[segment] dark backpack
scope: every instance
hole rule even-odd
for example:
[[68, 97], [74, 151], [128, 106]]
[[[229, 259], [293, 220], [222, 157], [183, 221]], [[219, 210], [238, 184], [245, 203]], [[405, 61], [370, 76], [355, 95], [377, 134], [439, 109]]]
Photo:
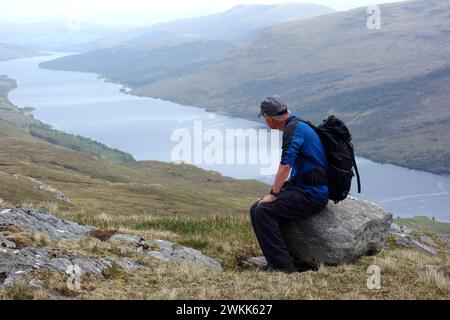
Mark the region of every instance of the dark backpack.
[[351, 134], [344, 122], [334, 116], [330, 116], [317, 127], [308, 121], [302, 121], [314, 129], [319, 136], [324, 147], [329, 167], [327, 174], [327, 179], [329, 191], [329, 198], [337, 203], [347, 198], [351, 188], [351, 181], [354, 175], [353, 171], [353, 167], [357, 177], [358, 189], [358, 193], [361, 193], [361, 185], [359, 173], [355, 158]]

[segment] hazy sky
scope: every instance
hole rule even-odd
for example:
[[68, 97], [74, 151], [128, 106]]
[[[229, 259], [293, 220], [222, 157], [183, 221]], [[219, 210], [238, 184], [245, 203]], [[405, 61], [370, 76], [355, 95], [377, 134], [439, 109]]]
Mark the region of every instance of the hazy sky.
[[291, 0], [185, 0], [68, 0], [0, 0], [0, 22], [29, 22], [55, 20], [78, 20], [85, 22], [114, 25], [126, 24], [131, 25], [146, 25], [158, 22], [171, 20], [180, 18], [198, 16], [226, 10], [238, 4], [268, 4], [292, 2], [310, 2], [329, 6], [339, 10], [344, 10], [376, 3], [395, 2], [383, 0], [308, 0], [299, 1]]

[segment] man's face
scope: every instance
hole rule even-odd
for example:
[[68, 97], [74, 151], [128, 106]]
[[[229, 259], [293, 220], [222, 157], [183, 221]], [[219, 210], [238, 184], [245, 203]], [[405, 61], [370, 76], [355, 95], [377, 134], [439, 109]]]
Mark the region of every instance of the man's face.
[[268, 126], [272, 129], [276, 129], [282, 131], [284, 130], [285, 123], [286, 119], [284, 118], [278, 118], [278, 119], [271, 116], [264, 116], [266, 122]]
[[264, 118], [266, 122], [269, 127], [269, 128], [274, 129], [278, 129], [278, 125], [277, 127], [275, 120], [272, 117], [268, 116], [264, 116]]

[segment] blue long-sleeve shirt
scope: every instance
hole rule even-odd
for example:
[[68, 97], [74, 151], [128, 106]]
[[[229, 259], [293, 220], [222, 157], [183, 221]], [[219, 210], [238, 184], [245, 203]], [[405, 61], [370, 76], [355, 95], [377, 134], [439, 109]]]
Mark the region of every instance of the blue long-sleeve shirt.
[[[319, 136], [310, 126], [301, 121], [294, 115], [290, 115], [286, 122], [283, 134], [283, 140], [281, 164], [288, 165], [292, 168], [291, 175], [291, 180], [295, 181], [295, 176], [299, 174], [303, 174], [311, 171], [319, 165], [326, 169], [328, 165], [324, 148]], [[329, 198], [328, 185], [308, 185], [297, 182], [296, 186], [313, 196], [319, 198]]]

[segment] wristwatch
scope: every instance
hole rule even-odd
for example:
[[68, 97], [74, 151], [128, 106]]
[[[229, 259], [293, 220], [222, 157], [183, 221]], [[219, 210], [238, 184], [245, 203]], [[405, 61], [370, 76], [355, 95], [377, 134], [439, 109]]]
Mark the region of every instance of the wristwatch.
[[274, 197], [278, 197], [280, 194], [281, 193], [276, 193], [272, 190], [274, 189], [271, 189], [270, 194], [271, 195], [276, 196]]

